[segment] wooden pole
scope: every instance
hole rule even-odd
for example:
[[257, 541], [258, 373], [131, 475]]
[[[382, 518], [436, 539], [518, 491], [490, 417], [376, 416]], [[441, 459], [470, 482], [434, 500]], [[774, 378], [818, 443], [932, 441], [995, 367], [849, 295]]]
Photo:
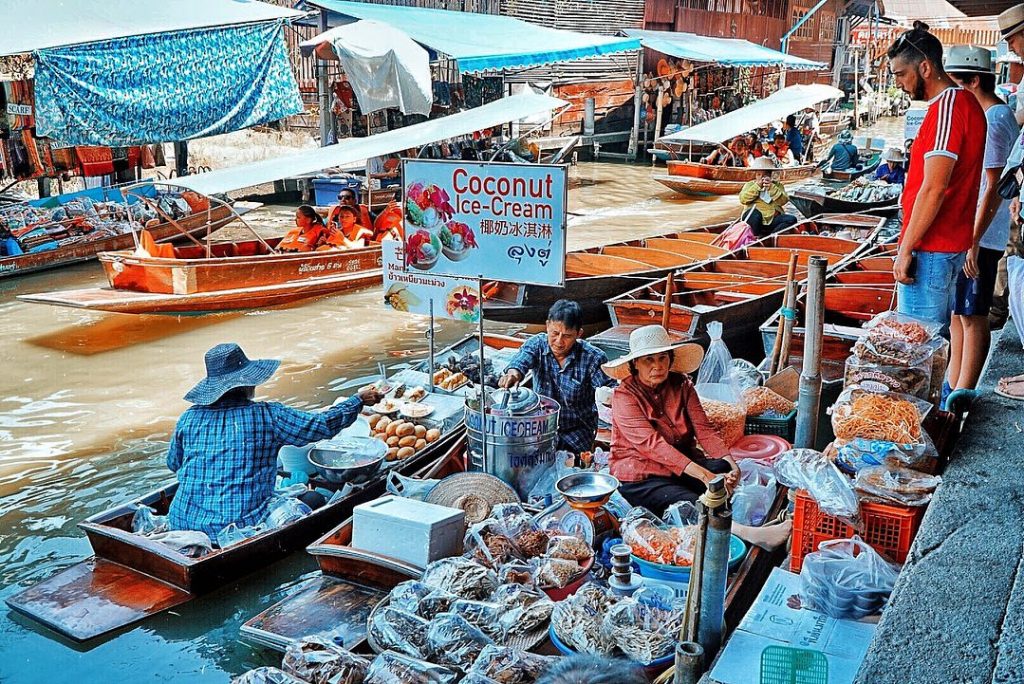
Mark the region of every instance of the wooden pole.
[[674, 288], [674, 271], [668, 274], [666, 281], [662, 315], [662, 327], [669, 331], [669, 324], [671, 316], [671, 307]]
[[821, 355], [823, 339], [825, 276], [827, 265], [827, 259], [820, 256], [812, 256], [808, 266], [808, 282], [805, 321], [805, 340], [803, 354], [803, 366], [800, 379], [796, 431], [795, 448], [815, 448], [821, 396]]
[[795, 290], [794, 283], [798, 255], [796, 251], [791, 251], [787, 272], [786, 288], [783, 303], [783, 310], [780, 314], [776, 337], [773, 347], [769, 368], [769, 377], [780, 371], [789, 359], [781, 356], [782, 348], [782, 340], [784, 332], [784, 325], [786, 318], [786, 309], [792, 309], [790, 298], [791, 289]]

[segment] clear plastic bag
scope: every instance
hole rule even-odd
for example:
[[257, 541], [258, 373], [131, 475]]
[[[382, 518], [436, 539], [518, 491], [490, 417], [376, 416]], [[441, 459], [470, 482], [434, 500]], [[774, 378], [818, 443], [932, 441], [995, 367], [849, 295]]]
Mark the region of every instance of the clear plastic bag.
[[856, 535], [852, 539], [826, 541], [819, 544], [819, 550], [808, 554], [804, 559], [800, 574], [800, 596], [802, 604], [809, 608], [839, 619], [859, 619], [880, 612], [891, 594], [898, 575], [898, 568], [884, 560], [877, 552]]
[[267, 529], [277, 528], [298, 520], [312, 512], [310, 507], [298, 499], [291, 496], [275, 496], [268, 502], [266, 511], [260, 525]]
[[633, 661], [646, 665], [672, 652], [683, 618], [683, 612], [657, 603], [637, 600], [633, 598], [624, 598], [608, 608], [603, 620], [603, 628], [620, 651]]
[[732, 496], [732, 514], [734, 522], [745, 525], [758, 526], [763, 524], [775, 499], [777, 488], [773, 466], [747, 459], [739, 461], [741, 475], [740, 482]]
[[852, 355], [846, 359], [844, 381], [847, 386], [857, 385], [874, 389], [905, 394], [928, 400], [932, 382], [933, 357], [937, 348], [933, 343], [914, 344], [878, 333], [871, 333], [859, 340], [854, 346]]
[[364, 684], [455, 684], [458, 680], [459, 674], [455, 670], [396, 652], [392, 651], [385, 651], [377, 656], [371, 664]]
[[536, 481], [528, 491], [527, 501], [534, 505], [546, 508], [561, 499], [561, 494], [555, 489], [555, 485], [560, 478], [579, 470], [566, 463], [572, 455], [565, 452], [557, 452], [554, 462], [543, 469], [538, 476]]
[[430, 492], [441, 481], [437, 479], [429, 479], [425, 480], [404, 476], [394, 470], [388, 474], [386, 482], [386, 491], [391, 494], [402, 497], [420, 501], [425, 501]]
[[669, 526], [649, 514], [632, 517], [621, 523], [620, 530], [624, 543], [630, 546], [633, 554], [639, 558], [650, 562], [671, 565], [688, 566], [692, 564], [696, 538], [693, 526], [679, 527]]
[[707, 324], [707, 330], [710, 340], [709, 346], [698, 370], [697, 382], [701, 384], [708, 383], [725, 383], [730, 382], [733, 358], [722, 338], [723, 324], [719, 321], [713, 321]]
[[494, 602], [459, 599], [453, 602], [450, 606], [448, 612], [460, 616], [472, 625], [479, 629], [491, 639], [500, 642], [504, 640], [504, 628], [501, 622], [503, 610], [502, 605]]
[[132, 532], [139, 535], [146, 536], [168, 531], [170, 527], [167, 516], [157, 516], [155, 511], [147, 506], [140, 504], [137, 507], [132, 520]]
[[389, 606], [373, 611], [368, 622], [368, 632], [378, 647], [385, 650], [394, 650], [418, 658], [424, 657], [428, 654], [427, 647], [427, 634], [429, 622], [415, 614]]
[[913, 344], [922, 344], [932, 340], [938, 336], [943, 325], [894, 311], [885, 311], [872, 318], [864, 327], [865, 329]]
[[512, 584], [522, 585], [531, 587], [535, 585], [535, 580], [533, 576], [533, 569], [527, 562], [519, 561], [514, 561], [503, 565], [498, 570], [498, 580], [501, 585]]
[[409, 580], [400, 583], [393, 588], [389, 594], [389, 605], [397, 609], [416, 614], [419, 614], [420, 602], [429, 595], [434, 589], [416, 580]]
[[462, 598], [473, 599], [483, 599], [490, 595], [498, 585], [497, 576], [494, 571], [465, 557], [451, 557], [438, 560], [428, 565], [420, 580], [429, 586], [445, 590]]
[[899, 443], [916, 443], [922, 440], [922, 422], [932, 407], [928, 402], [904, 394], [874, 391], [863, 387], [853, 386], [845, 389], [831, 409], [831, 421], [835, 437], [844, 440], [859, 438], [888, 441]]
[[513, 539], [532, 528], [532, 516], [525, 512], [521, 505], [513, 503], [496, 504], [491, 510], [488, 520], [501, 534]]
[[447, 612], [454, 601], [459, 600], [458, 596], [442, 589], [433, 588], [431, 592], [420, 601], [417, 614], [428, 621], [440, 613]]
[[[501, 684], [532, 684], [554, 663], [554, 658], [540, 655], [513, 648], [493, 644], [485, 646], [470, 668], [467, 675], [484, 677]], [[468, 677], [461, 682], [466, 683]]]
[[880, 440], [858, 438], [851, 440], [837, 440], [833, 443], [836, 449], [836, 465], [846, 473], [854, 475], [863, 468], [888, 464], [913, 468], [920, 466], [938, 457], [938, 454], [930, 437], [927, 432], [922, 432], [922, 441], [918, 443], [902, 444]]
[[929, 503], [935, 490], [941, 482], [941, 477], [928, 475], [906, 468], [887, 465], [865, 467], [859, 471], [855, 481], [855, 487], [858, 493], [865, 494], [882, 502], [910, 506], [923, 506]]
[[555, 558], [538, 557], [530, 560], [536, 582], [538, 586], [546, 588], [563, 588], [570, 584], [578, 578], [582, 571], [580, 564], [574, 561]]
[[745, 428], [747, 412], [742, 393], [736, 385], [725, 383], [698, 383], [695, 387], [699, 400], [708, 420], [722, 439], [726, 446], [730, 447], [742, 438]]
[[370, 664], [369, 660], [338, 646], [329, 640], [318, 636], [308, 636], [294, 642], [287, 647], [282, 663], [282, 670], [310, 684], [362, 684], [366, 676]]
[[275, 667], [260, 667], [244, 673], [232, 679], [230, 684], [306, 684], [305, 682]]
[[594, 552], [592, 547], [579, 537], [565, 535], [551, 537], [548, 544], [547, 553], [547, 557], [573, 561], [581, 565], [585, 563], [594, 557]]
[[777, 481], [786, 487], [805, 490], [817, 503], [822, 512], [852, 523], [858, 519], [859, 503], [851, 480], [845, 475], [822, 453], [811, 449], [793, 449], [782, 454], [774, 465], [774, 471]]
[[486, 645], [494, 641], [462, 616], [450, 612], [437, 615], [430, 623], [427, 639], [432, 661], [464, 671], [468, 670]]
[[609, 591], [589, 582], [567, 599], [556, 604], [551, 617], [553, 629], [561, 642], [578, 653], [606, 656], [612, 654], [615, 648], [614, 640], [605, 628], [603, 617], [608, 608], [617, 601]]
[[253, 526], [240, 526], [236, 523], [230, 523], [216, 534], [216, 538], [218, 546], [223, 549], [257, 535], [263, 531], [263, 527], [259, 525]]
[[789, 415], [796, 407], [794, 402], [784, 397], [768, 387], [752, 387], [744, 390], [743, 397], [747, 416], [756, 417], [784, 417]]
[[464, 538], [464, 551], [471, 555], [473, 559], [489, 568], [495, 569], [513, 560], [522, 559], [522, 555], [511, 538], [497, 531], [500, 527], [492, 520], [485, 520], [471, 526], [467, 531]]
[[498, 587], [490, 599], [502, 607], [503, 613], [500, 619], [502, 630], [507, 635], [515, 635], [528, 633], [540, 627], [549, 620], [555, 604], [543, 591], [518, 584], [505, 584]]
[[163, 544], [189, 558], [199, 558], [213, 552], [213, 544], [208, 535], [200, 531], [186, 530], [170, 530], [149, 535], [149, 539]]

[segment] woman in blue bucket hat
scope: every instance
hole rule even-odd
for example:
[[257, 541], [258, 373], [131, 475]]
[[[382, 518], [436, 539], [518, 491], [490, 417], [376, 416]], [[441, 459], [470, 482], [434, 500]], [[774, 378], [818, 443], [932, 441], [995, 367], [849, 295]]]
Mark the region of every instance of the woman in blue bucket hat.
[[262, 518], [275, 487], [278, 451], [283, 445], [301, 446], [317, 440], [330, 438], [355, 421], [362, 407], [380, 401], [381, 393], [375, 389], [363, 389], [357, 395], [318, 413], [297, 410], [276, 402], [253, 402], [255, 387], [269, 380], [280, 365], [278, 360], [250, 360], [236, 343], [216, 345], [205, 354], [206, 376], [184, 396], [192, 405], [179, 419], [172, 437], [166, 463], [177, 476], [179, 485], [168, 514], [173, 529], [202, 531], [216, 541], [218, 532], [231, 523], [242, 527], [256, 524]]

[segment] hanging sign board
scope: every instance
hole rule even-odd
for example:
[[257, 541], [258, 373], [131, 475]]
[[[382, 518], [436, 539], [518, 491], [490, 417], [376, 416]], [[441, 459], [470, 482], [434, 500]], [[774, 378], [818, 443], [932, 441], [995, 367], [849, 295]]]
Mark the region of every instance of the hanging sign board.
[[404, 159], [404, 174], [406, 267], [410, 273], [439, 274], [563, 287], [565, 278], [566, 193], [567, 166], [562, 165], [518, 164]]
[[909, 109], [905, 116], [904, 140], [916, 138], [925, 116], [927, 109]]
[[476, 323], [480, 316], [480, 304], [477, 280], [444, 276], [420, 272], [413, 269], [405, 270], [403, 242], [395, 240], [386, 240], [382, 244], [384, 274], [383, 279], [385, 307], [396, 311], [426, 315], [430, 315], [430, 302], [434, 301], [433, 312], [435, 317]]

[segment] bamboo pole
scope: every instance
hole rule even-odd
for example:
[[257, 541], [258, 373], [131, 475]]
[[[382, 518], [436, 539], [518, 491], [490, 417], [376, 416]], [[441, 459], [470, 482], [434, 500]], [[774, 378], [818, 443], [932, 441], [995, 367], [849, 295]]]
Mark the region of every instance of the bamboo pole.
[[815, 444], [820, 407], [821, 391], [821, 354], [823, 339], [825, 275], [827, 264], [826, 258], [819, 256], [812, 256], [809, 263], [808, 282], [805, 321], [805, 339], [803, 357], [803, 367], [800, 379], [796, 430], [795, 447], [802, 448], [814, 448]]
[[671, 316], [671, 305], [674, 292], [674, 270], [668, 274], [666, 281], [662, 315], [662, 327], [669, 331], [669, 324]]

